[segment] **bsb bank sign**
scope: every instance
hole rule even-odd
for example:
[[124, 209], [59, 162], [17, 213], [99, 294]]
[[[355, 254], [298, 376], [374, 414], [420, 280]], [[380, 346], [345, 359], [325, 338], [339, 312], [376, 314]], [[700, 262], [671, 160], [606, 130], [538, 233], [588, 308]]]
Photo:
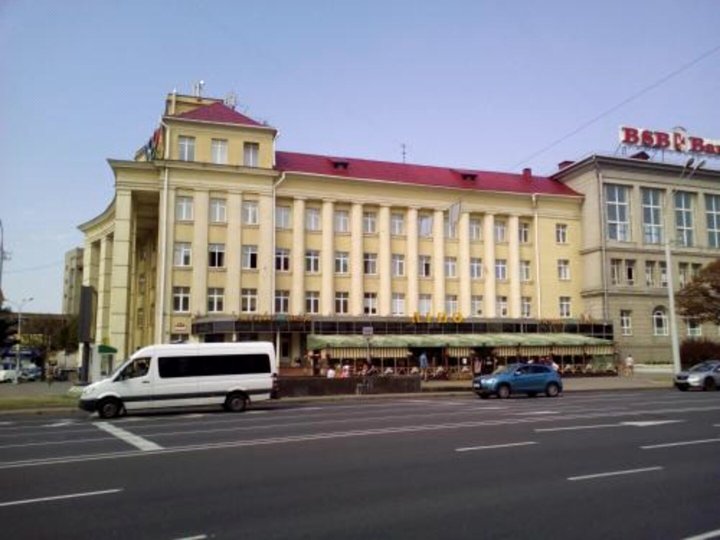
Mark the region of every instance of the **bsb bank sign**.
[[671, 132], [657, 131], [626, 126], [620, 126], [620, 143], [631, 146], [637, 146], [651, 149], [666, 150], [683, 153], [698, 154], [710, 157], [720, 158], [720, 141], [707, 139], [701, 137], [688, 135], [685, 130], [677, 129]]

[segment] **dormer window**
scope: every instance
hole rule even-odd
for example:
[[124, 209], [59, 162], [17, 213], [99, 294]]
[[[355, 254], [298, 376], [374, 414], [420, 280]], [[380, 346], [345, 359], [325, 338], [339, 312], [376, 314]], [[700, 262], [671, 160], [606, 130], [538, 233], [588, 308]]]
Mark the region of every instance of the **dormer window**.
[[349, 161], [340, 159], [332, 159], [331, 162], [333, 166], [334, 169], [339, 170], [348, 170], [349, 165]]
[[477, 179], [477, 173], [473, 171], [463, 170], [456, 170], [457, 173], [460, 174], [463, 180], [473, 182]]

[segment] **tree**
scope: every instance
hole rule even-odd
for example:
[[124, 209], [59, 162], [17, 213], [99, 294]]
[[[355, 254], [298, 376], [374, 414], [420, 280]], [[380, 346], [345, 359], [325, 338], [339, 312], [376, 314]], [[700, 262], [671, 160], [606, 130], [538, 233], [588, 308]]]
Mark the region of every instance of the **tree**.
[[16, 318], [12, 312], [8, 308], [0, 309], [0, 349], [12, 346], [15, 342], [15, 335], [17, 330], [16, 325]]
[[720, 258], [701, 269], [695, 277], [676, 294], [677, 310], [682, 316], [695, 319], [699, 322], [711, 322], [715, 324], [720, 324]]

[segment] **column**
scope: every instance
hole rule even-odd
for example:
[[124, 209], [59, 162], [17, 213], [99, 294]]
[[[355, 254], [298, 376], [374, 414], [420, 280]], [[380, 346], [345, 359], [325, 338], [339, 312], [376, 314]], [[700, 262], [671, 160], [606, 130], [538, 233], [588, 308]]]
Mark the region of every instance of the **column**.
[[519, 229], [519, 216], [512, 214], [509, 218], [509, 255], [508, 268], [510, 284], [509, 313], [510, 317], [515, 318], [519, 318], [521, 313], [521, 295], [519, 270], [520, 262]]
[[392, 278], [391, 267], [391, 248], [390, 225], [390, 209], [389, 205], [381, 205], [379, 211], [379, 248], [378, 261], [379, 283], [379, 293], [378, 304], [380, 316], [389, 316], [391, 313]]
[[[167, 194], [166, 208], [162, 208], [162, 202], [163, 198], [161, 193], [158, 226], [158, 259], [156, 281], [156, 295], [154, 335], [154, 343], [165, 343], [169, 341], [170, 327], [170, 316], [172, 312], [172, 277], [174, 245], [175, 201], [175, 188], [169, 188]], [[163, 230], [166, 232], [163, 240]]]
[[291, 313], [297, 315], [305, 312], [305, 289], [304, 268], [305, 246], [305, 199], [301, 198], [295, 198], [293, 205], [293, 244], [291, 253], [292, 275], [292, 287], [290, 305], [290, 309]]
[[363, 209], [361, 203], [352, 203], [350, 220], [351, 236], [350, 268], [351, 276], [351, 286], [349, 308], [350, 314], [356, 316], [363, 315], [363, 300], [364, 296], [363, 279]]
[[494, 214], [487, 213], [483, 221], [484, 257], [483, 263], [484, 267], [485, 288], [484, 289], [484, 312], [486, 317], [493, 318], [496, 316], [496, 292], [495, 269], [495, 246], [494, 223]]
[[130, 286], [130, 264], [131, 250], [132, 192], [128, 190], [117, 190], [115, 202], [115, 226], [113, 243], [112, 266], [112, 272], [110, 280], [110, 302], [109, 335], [110, 345], [116, 348], [118, 358], [125, 358], [127, 354], [129, 290]]
[[444, 312], [445, 297], [444, 248], [444, 212], [441, 210], [435, 210], [433, 218], [433, 305], [435, 313]]
[[111, 302], [111, 287], [113, 251], [113, 238], [109, 235], [104, 237], [100, 240], [100, 244], [98, 260], [97, 292], [97, 307], [95, 337], [97, 343], [103, 343], [108, 337]]
[[228, 194], [226, 203], [227, 213], [226, 258], [225, 301], [226, 310], [230, 313], [239, 313], [240, 309], [241, 265], [241, 247], [242, 231], [241, 218], [242, 196], [240, 192]]
[[406, 261], [407, 293], [406, 302], [408, 314], [412, 315], [418, 311], [418, 296], [419, 292], [418, 285], [418, 210], [415, 206], [407, 209], [406, 219], [407, 223], [406, 228]]
[[320, 313], [328, 317], [334, 313], [334, 297], [335, 293], [334, 288], [334, 202], [331, 200], [324, 200], [322, 208], [322, 224], [321, 278], [320, 303]]
[[207, 286], [208, 264], [208, 220], [209, 194], [207, 190], [195, 190], [193, 197], [193, 217], [192, 268], [192, 277], [190, 309], [192, 313], [207, 314]]
[[259, 273], [258, 286], [258, 313], [271, 313], [274, 301], [273, 280], [270, 273], [274, 271], [274, 264], [273, 239], [274, 231], [273, 208], [274, 202], [273, 197], [269, 194], [264, 194], [259, 197], [258, 211], [259, 223], [258, 268]]
[[470, 260], [469, 216], [469, 213], [464, 212], [460, 214], [458, 224], [458, 255], [459, 277], [459, 311], [464, 317], [468, 317], [471, 313], [471, 297]]

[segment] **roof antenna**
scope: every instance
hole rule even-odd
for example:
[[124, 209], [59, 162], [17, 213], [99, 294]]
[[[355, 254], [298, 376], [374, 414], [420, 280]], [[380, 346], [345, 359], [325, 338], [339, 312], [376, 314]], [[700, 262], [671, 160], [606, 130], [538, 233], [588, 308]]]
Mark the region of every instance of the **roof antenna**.
[[198, 98], [202, 97], [202, 92], [204, 85], [205, 84], [203, 80], [200, 80], [193, 84], [193, 96]]
[[237, 102], [237, 94], [234, 92], [229, 92], [226, 96], [224, 100], [224, 104], [228, 107], [234, 110], [236, 108]]
[[402, 163], [405, 164], [406, 162], [406, 145], [405, 143], [401, 143], [402, 153]]

